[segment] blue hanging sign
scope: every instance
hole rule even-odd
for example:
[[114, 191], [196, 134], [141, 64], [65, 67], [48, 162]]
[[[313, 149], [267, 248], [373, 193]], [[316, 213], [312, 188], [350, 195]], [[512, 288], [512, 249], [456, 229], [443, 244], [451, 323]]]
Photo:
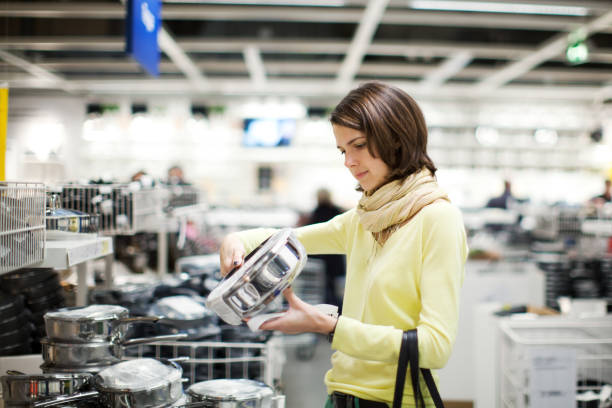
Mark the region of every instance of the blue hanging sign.
[[159, 76], [159, 67], [160, 54], [158, 44], [158, 33], [161, 21], [161, 0], [128, 0], [126, 8], [126, 52], [134, 57], [148, 73], [154, 76]]

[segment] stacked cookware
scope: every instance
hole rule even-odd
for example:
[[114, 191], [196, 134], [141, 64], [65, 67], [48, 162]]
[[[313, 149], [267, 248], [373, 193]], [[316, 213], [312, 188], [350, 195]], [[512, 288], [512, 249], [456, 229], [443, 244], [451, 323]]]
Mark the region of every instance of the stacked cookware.
[[[25, 354], [33, 352], [37, 353], [41, 351], [40, 339], [45, 336], [45, 329], [43, 316], [46, 312], [65, 306], [65, 301], [58, 273], [50, 268], [23, 268], [0, 276], [0, 286], [4, 295], [0, 294], [0, 298], [15, 302], [24, 307], [13, 307], [13, 314], [0, 312], [0, 327], [7, 323], [8, 319], [19, 325], [20, 345], [28, 344], [30, 348], [26, 346], [13, 350], [12, 354]], [[0, 347], [10, 345], [2, 340], [3, 335], [8, 336], [9, 331], [0, 331]], [[9, 355], [9, 352], [0, 350], [0, 355]]]
[[205, 381], [193, 384], [184, 393], [182, 383], [182, 369], [176, 362], [163, 359], [139, 358], [115, 364], [95, 374], [80, 373], [76, 374], [46, 374], [30, 375], [14, 372], [9, 373], [1, 378], [4, 400], [7, 407], [36, 407], [69, 406], [115, 408], [164, 408], [168, 407], [237, 408], [243, 407], [262, 408], [284, 408], [284, 395], [275, 395], [272, 388], [261, 382], [243, 379], [225, 379]]
[[96, 287], [89, 291], [89, 304], [119, 305], [128, 309], [131, 316], [142, 316], [147, 315], [151, 303], [154, 299], [154, 293], [159, 283], [151, 283], [132, 282], [110, 287]]
[[96, 373], [121, 361], [124, 354], [124, 348], [132, 345], [185, 338], [183, 334], [131, 339], [126, 338], [127, 324], [138, 321], [155, 322], [160, 319], [155, 316], [129, 317], [129, 311], [125, 308], [115, 305], [91, 305], [86, 307], [66, 308], [46, 313], [44, 317], [47, 337], [41, 340], [44, 363], [41, 367], [44, 373], [56, 373], [81, 372]]
[[0, 292], [0, 356], [27, 354], [31, 353], [32, 349], [31, 345], [34, 328], [32, 324], [28, 322], [31, 314], [24, 306], [24, 301], [22, 296], [13, 296]]
[[2, 382], [3, 398], [7, 407], [48, 407], [55, 406], [119, 408], [151, 408], [174, 407], [178, 404], [184, 405], [186, 400], [182, 385], [182, 368], [171, 360], [143, 358], [125, 361], [109, 366], [96, 374], [84, 373], [60, 374], [62, 373], [30, 375], [11, 371], [1, 378]]

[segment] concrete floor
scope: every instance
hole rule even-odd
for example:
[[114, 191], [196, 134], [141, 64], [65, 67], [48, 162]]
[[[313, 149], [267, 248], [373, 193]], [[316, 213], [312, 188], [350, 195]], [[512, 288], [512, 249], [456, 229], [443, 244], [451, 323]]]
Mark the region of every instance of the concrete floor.
[[286, 349], [286, 362], [283, 369], [282, 380], [286, 401], [285, 408], [323, 408], [327, 397], [324, 381], [324, 376], [327, 370], [331, 368], [330, 360], [332, 353], [330, 345], [324, 336], [306, 335], [306, 338], [296, 338]]

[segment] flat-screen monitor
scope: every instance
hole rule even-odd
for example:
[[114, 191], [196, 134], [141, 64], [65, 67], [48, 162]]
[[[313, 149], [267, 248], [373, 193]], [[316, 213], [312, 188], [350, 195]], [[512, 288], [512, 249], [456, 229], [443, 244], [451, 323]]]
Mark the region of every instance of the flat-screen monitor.
[[295, 133], [296, 127], [295, 119], [261, 118], [244, 119], [243, 146], [250, 147], [267, 147], [290, 146]]

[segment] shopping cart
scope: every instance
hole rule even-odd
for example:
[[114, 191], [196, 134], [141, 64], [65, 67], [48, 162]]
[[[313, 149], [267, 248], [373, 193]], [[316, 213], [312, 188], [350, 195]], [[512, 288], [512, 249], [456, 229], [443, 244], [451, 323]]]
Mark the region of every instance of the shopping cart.
[[501, 323], [501, 358], [500, 365], [501, 407], [518, 408], [577, 407], [582, 408], [599, 407], [599, 401], [595, 401], [596, 396], [605, 398], [605, 393], [612, 383], [612, 316], [588, 319], [572, 319], [556, 316], [531, 320], [509, 320]]

